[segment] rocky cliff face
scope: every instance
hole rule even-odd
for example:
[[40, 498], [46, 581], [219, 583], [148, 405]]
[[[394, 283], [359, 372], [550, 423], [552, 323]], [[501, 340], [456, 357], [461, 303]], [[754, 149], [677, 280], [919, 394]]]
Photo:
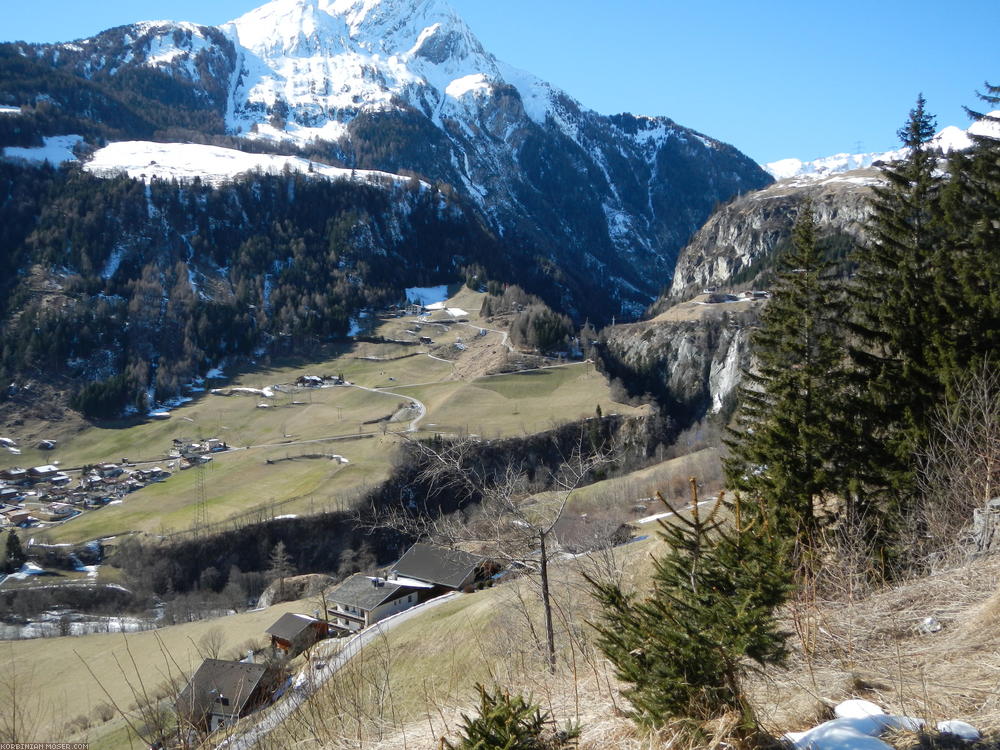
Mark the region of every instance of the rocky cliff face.
[[600, 352], [603, 366], [611, 377], [620, 377], [635, 394], [649, 392], [666, 405], [671, 415], [684, 425], [711, 413], [727, 414], [731, 408], [742, 369], [750, 364], [749, 336], [765, 300], [711, 303], [709, 295], [702, 295], [693, 300], [674, 306], [651, 320], [607, 328], [602, 334]]
[[[877, 169], [855, 171], [823, 179], [794, 178], [781, 181], [764, 189], [740, 196], [715, 212], [681, 252], [670, 288], [651, 309], [649, 314], [655, 315], [681, 300], [689, 299], [708, 288], [739, 290], [763, 286], [773, 271], [775, 254], [790, 239], [792, 227], [804, 202], [811, 199], [821, 236], [832, 245], [860, 239], [872, 185], [878, 182]], [[831, 247], [831, 253], [843, 252], [843, 248]]]
[[602, 354], [609, 373], [631, 383], [633, 392], [649, 391], [665, 401], [682, 421], [690, 421], [712, 413], [728, 414], [743, 370], [750, 366], [750, 334], [766, 301], [714, 302], [725, 298], [723, 294], [705, 294], [706, 288], [724, 292], [767, 288], [774, 273], [774, 258], [790, 240], [792, 228], [805, 201], [810, 199], [828, 254], [842, 259], [862, 233], [872, 186], [878, 182], [878, 171], [870, 168], [824, 178], [791, 178], [737, 198], [716, 211], [680, 253], [671, 286], [648, 311], [648, 321], [606, 329]]

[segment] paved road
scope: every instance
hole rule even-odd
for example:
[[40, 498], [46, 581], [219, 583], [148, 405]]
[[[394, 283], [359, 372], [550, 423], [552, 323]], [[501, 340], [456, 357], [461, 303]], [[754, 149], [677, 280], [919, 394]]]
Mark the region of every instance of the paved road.
[[[304, 680], [299, 680], [300, 673], [292, 683], [303, 685], [298, 688], [290, 688], [281, 701], [260, 714], [255, 724], [245, 730], [226, 739], [216, 747], [231, 750], [249, 750], [262, 740], [285, 720], [365, 647], [399, 625], [462, 594], [454, 592], [434, 599], [385, 619], [349, 638], [338, 653], [329, 659], [322, 669], [313, 669]], [[311, 668], [308, 663], [303, 671]]]
[[350, 386], [356, 388], [374, 393], [384, 394], [407, 400], [417, 404], [418, 408], [418, 415], [410, 423], [405, 432], [415, 432], [419, 423], [426, 415], [427, 410], [425, 405], [421, 401], [410, 395], [406, 395], [387, 390], [383, 388], [374, 388], [353, 384]]

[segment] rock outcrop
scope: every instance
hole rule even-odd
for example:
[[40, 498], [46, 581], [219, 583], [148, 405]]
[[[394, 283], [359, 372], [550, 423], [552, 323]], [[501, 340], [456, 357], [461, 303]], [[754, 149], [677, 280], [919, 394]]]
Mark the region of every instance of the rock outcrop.
[[672, 307], [651, 320], [611, 327], [604, 331], [600, 348], [602, 364], [610, 376], [620, 378], [634, 394], [650, 393], [666, 406], [671, 416], [684, 426], [710, 413], [729, 413], [742, 369], [750, 365], [749, 335], [766, 300], [750, 300], [734, 302], [712, 302], [713, 296], [702, 295], [692, 300]]
[[650, 309], [648, 315], [655, 315], [710, 288], [729, 291], [764, 287], [773, 274], [775, 255], [789, 241], [793, 225], [804, 202], [811, 199], [820, 235], [834, 255], [843, 255], [849, 245], [861, 237], [872, 187], [878, 183], [878, 172], [874, 168], [836, 175], [825, 179], [796, 178], [784, 180], [766, 188], [740, 196], [715, 212], [680, 253], [670, 288]]

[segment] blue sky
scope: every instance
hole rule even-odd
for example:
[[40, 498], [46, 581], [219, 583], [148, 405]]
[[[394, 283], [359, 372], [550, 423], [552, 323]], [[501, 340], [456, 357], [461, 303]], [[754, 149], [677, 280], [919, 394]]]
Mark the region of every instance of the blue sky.
[[[999, 0], [965, 0], [959, 3], [918, 0], [758, 0], [716, 0], [712, 2], [669, 0], [450, 0], [489, 49], [505, 61], [548, 80], [598, 112], [663, 115], [732, 144], [761, 162], [792, 156], [808, 159], [844, 151], [883, 151], [897, 146], [895, 134], [920, 91], [941, 126], [969, 124], [961, 106], [975, 104], [974, 93], [985, 80], [1000, 82]], [[4, 1], [0, 39], [35, 41], [66, 41], [132, 21], [165, 18], [217, 25], [255, 7], [260, 2], [228, 0], [103, 0], [99, 3], [53, 0], [38, 4]]]

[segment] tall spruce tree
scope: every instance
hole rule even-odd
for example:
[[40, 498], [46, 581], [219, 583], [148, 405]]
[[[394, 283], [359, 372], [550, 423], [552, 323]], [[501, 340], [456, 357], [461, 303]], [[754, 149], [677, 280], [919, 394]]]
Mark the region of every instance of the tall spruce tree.
[[[949, 160], [950, 179], [941, 196], [944, 233], [937, 277], [938, 293], [949, 315], [948, 326], [942, 326], [935, 342], [936, 363], [940, 377], [951, 398], [956, 397], [956, 388], [970, 369], [977, 369], [992, 356], [994, 364], [1000, 348], [1000, 138], [973, 134], [974, 146], [969, 152], [954, 152]], [[985, 92], [978, 97], [993, 109], [1000, 108], [1000, 87], [986, 84]], [[967, 110], [970, 115], [982, 124], [993, 125], [993, 132], [1000, 131], [1000, 117]]]
[[811, 202], [804, 203], [793, 231], [791, 250], [779, 260], [781, 271], [751, 341], [755, 360], [740, 386], [736, 425], [728, 441], [731, 451], [726, 467], [729, 484], [773, 506], [786, 534], [808, 533], [815, 528], [814, 501], [825, 493], [847, 494], [846, 447], [852, 445], [852, 423], [845, 417], [846, 369], [840, 322], [844, 309], [843, 291], [832, 262], [825, 258], [817, 245], [816, 228]]
[[785, 634], [778, 629], [774, 612], [784, 602], [790, 587], [787, 540], [777, 529], [771, 512], [762, 503], [746, 509], [739, 500], [728, 502], [721, 498], [708, 513], [700, 511], [694, 489], [691, 512], [660, 522], [660, 535], [669, 547], [665, 555], [654, 559], [653, 592], [643, 599], [623, 591], [617, 583], [589, 579], [602, 610], [600, 620], [592, 624], [598, 632], [598, 645], [613, 664], [618, 678], [629, 685], [624, 691], [632, 706], [631, 717], [640, 724], [656, 728], [670, 721], [687, 722], [695, 734], [704, 723], [735, 711], [740, 717], [739, 734], [750, 735], [757, 726], [743, 686], [747, 674], [757, 666], [780, 663], [785, 657]]
[[848, 323], [854, 342], [850, 353], [857, 367], [860, 407], [857, 412], [867, 439], [862, 454], [867, 457], [863, 480], [883, 498], [879, 506], [882, 519], [890, 525], [900, 506], [914, 491], [915, 451], [926, 440], [929, 414], [943, 391], [937, 374], [935, 349], [949, 317], [937, 294], [935, 269], [940, 259], [940, 225], [937, 201], [942, 179], [936, 174], [940, 153], [930, 145], [936, 122], [926, 109], [926, 101], [920, 96], [905, 125], [898, 133], [908, 156], [882, 170], [884, 184], [875, 188], [865, 242], [861, 244], [855, 256], [858, 268], [850, 288], [851, 312]]

